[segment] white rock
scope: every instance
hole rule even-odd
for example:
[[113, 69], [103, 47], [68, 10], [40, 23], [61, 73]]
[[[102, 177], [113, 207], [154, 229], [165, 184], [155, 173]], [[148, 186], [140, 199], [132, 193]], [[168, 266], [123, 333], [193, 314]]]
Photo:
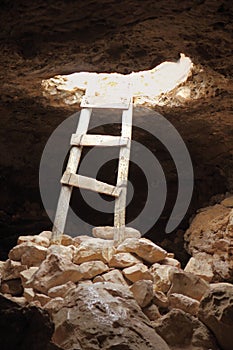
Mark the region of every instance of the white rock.
[[[96, 227], [92, 229], [92, 233], [94, 237], [110, 240], [113, 240], [114, 238], [114, 232], [115, 228], [110, 226], [104, 226], [102, 227]], [[124, 236], [125, 234], [125, 239], [128, 238], [140, 238], [141, 236], [140, 232], [137, 230], [133, 228], [129, 227], [125, 227], [125, 231]]]
[[143, 261], [130, 253], [117, 253], [113, 255], [108, 264], [109, 264], [110, 267], [123, 268], [129, 267], [141, 262]]
[[147, 266], [141, 263], [140, 263], [124, 269], [123, 272], [124, 276], [130, 281], [132, 282], [136, 282], [140, 280], [153, 280], [153, 276], [152, 275], [149, 271]]
[[135, 282], [130, 288], [130, 289], [133, 294], [135, 299], [139, 305], [139, 306], [143, 308], [149, 305], [151, 302], [153, 298], [153, 285], [152, 281], [148, 280], [142, 280]]
[[183, 310], [183, 311], [192, 315], [196, 316], [198, 313], [200, 302], [194, 299], [184, 295], [176, 293], [173, 293], [169, 295], [169, 300], [170, 306], [171, 308], [175, 308]]
[[94, 283], [101, 282], [107, 282], [118, 283], [123, 285], [127, 285], [127, 283], [124, 278], [121, 272], [121, 271], [115, 269], [99, 276], [95, 277], [93, 281]]

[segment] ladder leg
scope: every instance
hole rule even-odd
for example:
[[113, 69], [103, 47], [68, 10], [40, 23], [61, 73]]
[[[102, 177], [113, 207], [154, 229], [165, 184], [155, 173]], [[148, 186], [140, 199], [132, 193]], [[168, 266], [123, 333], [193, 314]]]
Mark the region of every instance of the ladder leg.
[[[70, 201], [71, 196], [73, 187], [69, 185], [62, 185], [57, 207], [56, 214], [53, 227], [52, 232], [51, 244], [60, 244], [65, 227]], [[66, 171], [70, 173], [76, 173], [81, 156], [82, 147], [73, 146], [70, 151], [69, 159], [67, 165]], [[81, 110], [79, 122], [77, 128], [76, 133], [80, 134], [84, 134], [87, 132], [92, 111], [92, 109], [86, 108]]]
[[123, 111], [122, 116], [122, 137], [128, 138], [128, 142], [125, 147], [121, 147], [119, 155], [119, 160], [117, 182], [117, 187], [121, 188], [121, 192], [119, 196], [115, 201], [114, 220], [114, 245], [116, 246], [120, 244], [124, 240], [125, 224], [125, 219], [127, 188], [127, 184], [129, 164], [130, 153], [132, 130], [132, 123], [133, 105], [132, 99], [128, 110]]

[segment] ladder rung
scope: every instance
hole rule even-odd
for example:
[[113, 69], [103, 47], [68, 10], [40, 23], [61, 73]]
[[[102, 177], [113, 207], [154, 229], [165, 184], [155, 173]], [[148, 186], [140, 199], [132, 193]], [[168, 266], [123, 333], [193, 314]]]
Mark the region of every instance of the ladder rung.
[[119, 136], [100, 135], [74, 134], [73, 134], [71, 138], [71, 142], [70, 143], [71, 145], [82, 146], [109, 146], [107, 147], [116, 146], [126, 146], [128, 143], [128, 138]]
[[114, 196], [115, 197], [119, 197], [121, 190], [121, 188], [116, 187], [97, 180], [95, 179], [80, 175], [79, 175], [72, 173], [65, 172], [63, 176], [62, 175], [61, 183], [67, 185], [69, 185], [85, 189], [90, 190], [108, 195]]

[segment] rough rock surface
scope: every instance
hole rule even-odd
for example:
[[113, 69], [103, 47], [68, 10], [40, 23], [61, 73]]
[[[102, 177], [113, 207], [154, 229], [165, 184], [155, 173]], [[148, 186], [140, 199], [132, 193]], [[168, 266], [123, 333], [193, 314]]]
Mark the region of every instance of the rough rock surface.
[[53, 338], [54, 342], [65, 349], [78, 349], [82, 350], [101, 349], [150, 350], [169, 350], [169, 348], [163, 340], [155, 332], [151, 326], [149, 321], [137, 304], [132, 295], [127, 287], [116, 284], [107, 282], [103, 283], [96, 283], [90, 286], [80, 286], [66, 297], [64, 305], [58, 312], [53, 314], [53, 318], [55, 325], [55, 332]]
[[7, 299], [2, 295], [0, 295], [0, 328], [1, 350], [23, 350], [27, 349], [36, 350], [57, 350], [61, 349], [50, 342], [54, 330], [54, 326], [49, 317], [49, 314], [44, 310], [32, 306], [24, 307], [20, 307], [18, 303], [12, 301]]
[[233, 282], [233, 213], [233, 197], [229, 197], [219, 204], [202, 209], [193, 220], [185, 235], [186, 246], [189, 253], [193, 256], [195, 260], [188, 263], [187, 270], [205, 278], [211, 281], [226, 281]]
[[210, 331], [206, 327], [205, 325], [196, 318], [188, 314], [181, 310], [173, 309], [167, 314], [163, 316], [154, 322], [153, 321], [153, 325], [157, 333], [165, 340], [172, 350], [182, 350], [180, 349], [189, 350], [220, 350], [215, 339]]
[[199, 317], [202, 321], [215, 335], [222, 350], [232, 350], [233, 330], [233, 285], [228, 283], [215, 283], [217, 284], [212, 284], [209, 293], [207, 293], [201, 301], [199, 313]]

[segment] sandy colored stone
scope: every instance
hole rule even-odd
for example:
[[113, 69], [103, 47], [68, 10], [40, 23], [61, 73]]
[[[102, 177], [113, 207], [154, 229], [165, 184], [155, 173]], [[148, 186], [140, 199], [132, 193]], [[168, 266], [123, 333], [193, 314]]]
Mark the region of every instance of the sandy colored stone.
[[212, 331], [216, 338], [222, 350], [232, 350], [233, 332], [233, 285], [229, 283], [216, 283], [210, 285], [210, 290], [204, 296], [201, 301], [198, 316], [201, 321]]
[[179, 271], [179, 269], [173, 266], [167, 265], [161, 265], [157, 263], [156, 263], [152, 265], [149, 270], [153, 277], [154, 285], [154, 290], [161, 291], [166, 293], [169, 289], [171, 287], [172, 279], [172, 274], [175, 272]]
[[138, 305], [128, 287], [121, 285], [108, 282], [100, 282], [89, 285], [83, 285], [79, 286], [67, 296], [61, 309], [57, 312], [53, 312], [52, 316], [55, 327], [55, 331], [53, 337], [53, 341], [62, 348], [69, 349], [80, 349], [87, 350], [91, 349], [100, 350], [120, 349], [139, 350], [170, 350], [166, 344], [154, 331], [149, 320]]
[[34, 288], [24, 288], [23, 296], [24, 296], [28, 303], [29, 303], [34, 300], [35, 294], [34, 290], [32, 289]]
[[90, 280], [82, 280], [80, 281], [79, 281], [77, 285], [79, 286], [80, 285], [90, 285], [94, 283]]
[[46, 304], [52, 299], [46, 295], [39, 293], [35, 293], [34, 300], [35, 301], [39, 301], [42, 307]]
[[21, 262], [15, 261], [8, 259], [3, 265], [1, 273], [2, 277], [2, 280], [8, 280], [20, 278], [20, 272], [26, 269], [27, 267], [26, 265], [22, 265]]
[[75, 247], [78, 247], [81, 243], [86, 241], [90, 239], [93, 239], [93, 237], [86, 235], [81, 235], [73, 238], [73, 243]]
[[86, 262], [97, 260], [100, 260], [105, 263], [109, 261], [112, 257], [115, 251], [114, 247], [113, 246], [113, 241], [108, 241], [103, 239], [97, 238], [91, 238], [89, 239], [84, 241], [80, 243], [80, 244], [75, 250], [73, 261], [76, 264], [80, 264]]
[[[200, 210], [193, 220], [189, 228], [186, 232], [184, 236], [187, 251], [197, 260], [202, 260], [200, 253], [206, 256], [206, 260], [203, 264], [204, 278], [213, 282], [233, 281], [233, 261], [232, 257], [233, 251], [233, 208], [221, 204], [217, 204]], [[195, 270], [198, 263], [196, 261]]]
[[162, 260], [167, 256], [167, 252], [163, 249], [155, 244], [151, 241], [145, 238], [135, 239], [137, 238], [128, 238], [122, 243], [117, 247], [117, 252], [125, 252], [134, 253], [138, 255], [140, 257], [147, 262], [152, 264], [158, 262]]
[[20, 236], [17, 241], [17, 243], [18, 245], [26, 242], [31, 242], [45, 247], [49, 247], [50, 241], [47, 237], [38, 235], [32, 236], [33, 235], [30, 235], [26, 236]]
[[180, 309], [187, 313], [192, 314], [190, 315], [196, 316], [198, 313], [200, 302], [196, 300], [182, 294], [181, 294], [174, 293], [169, 295], [169, 304], [171, 308], [175, 308]]
[[38, 266], [45, 258], [47, 254], [47, 248], [36, 244], [32, 242], [25, 242], [19, 245], [18, 245], [11, 249], [9, 253], [9, 258], [12, 260], [19, 261], [21, 260], [22, 265], [33, 266]]
[[110, 267], [123, 268], [129, 267], [141, 262], [143, 261], [130, 253], [117, 253], [112, 256], [113, 257], [109, 260], [108, 264]]
[[74, 282], [68, 281], [68, 282], [62, 285], [59, 285], [52, 288], [48, 290], [48, 296], [51, 298], [61, 297], [65, 297], [66, 294], [72, 289], [76, 287], [76, 284]]
[[154, 290], [153, 303], [157, 306], [161, 308], [165, 308], [164, 309], [168, 308], [169, 304], [169, 302], [168, 298], [164, 293], [160, 291]]
[[228, 197], [223, 200], [222, 200], [220, 204], [224, 206], [229, 208], [233, 208], [233, 196], [230, 196]]
[[[34, 289], [47, 295], [48, 290], [55, 286], [64, 284], [68, 282], [68, 281], [77, 282], [83, 277], [80, 269], [77, 265], [72, 263], [68, 257], [53, 253], [50, 253], [40, 266], [37, 272], [33, 276], [31, 285], [32, 285]], [[67, 247], [62, 246], [66, 249]]]
[[144, 314], [148, 317], [150, 321], [154, 321], [161, 317], [158, 307], [154, 304], [152, 304], [144, 308], [143, 309]]
[[30, 285], [30, 281], [35, 273], [36, 273], [37, 270], [38, 272], [39, 267], [30, 267], [30, 268], [21, 272], [20, 271], [20, 276], [22, 283], [23, 287], [29, 287]]
[[51, 314], [52, 314], [59, 311], [62, 307], [64, 304], [64, 298], [60, 297], [56, 297], [52, 299], [45, 304], [44, 303], [43, 309], [45, 309]]
[[[104, 226], [100, 227], [94, 227], [92, 230], [92, 235], [97, 238], [100, 238], [109, 240], [113, 240], [114, 238], [114, 229], [116, 228], [109, 226]], [[128, 238], [139, 238], [141, 237], [141, 233], [137, 230], [133, 228], [129, 227], [125, 227], [125, 231], [124, 235], [125, 239]]]
[[169, 290], [169, 295], [175, 293], [181, 294], [185, 295], [189, 297], [200, 301], [204, 294], [209, 291], [210, 286], [209, 285], [206, 281], [199, 277], [193, 274], [180, 271], [182, 272], [174, 272], [172, 276], [172, 284], [170, 289]]
[[94, 283], [101, 282], [107, 282], [118, 283], [123, 285], [127, 285], [127, 283], [123, 276], [122, 272], [119, 270], [115, 269], [99, 276], [95, 277], [93, 281]]
[[65, 246], [73, 245], [73, 238], [71, 236], [64, 234], [62, 236], [61, 244]]
[[151, 302], [153, 298], [153, 282], [149, 280], [142, 280], [135, 282], [130, 288], [130, 289], [133, 294], [135, 299], [139, 305], [139, 306], [143, 308], [149, 305]]
[[52, 236], [52, 232], [50, 231], [42, 231], [38, 236], [47, 238], [50, 242]]
[[13, 280], [2, 281], [0, 288], [0, 292], [4, 294], [9, 294], [13, 296], [22, 296], [23, 290], [22, 284], [20, 279], [11, 279]]
[[196, 257], [191, 257], [184, 269], [185, 273], [186, 272], [192, 273], [202, 278], [208, 282], [211, 282], [214, 276], [212, 264], [212, 259], [210, 255], [205, 253], [199, 253], [194, 256]]
[[130, 281], [132, 282], [136, 282], [140, 280], [153, 280], [153, 277], [149, 270], [147, 266], [141, 263], [140, 263], [124, 269], [123, 272], [124, 276]]
[[91, 279], [96, 276], [105, 272], [109, 270], [109, 267], [101, 261], [89, 261], [91, 262], [86, 262], [82, 263], [79, 267], [80, 267], [81, 279]]
[[174, 267], [181, 268], [181, 266], [180, 262], [176, 259], [170, 257], [166, 257], [165, 259], [160, 262], [160, 264], [165, 265], [173, 266]]
[[172, 310], [151, 323], [155, 330], [166, 342], [171, 349], [178, 350], [184, 349], [191, 350], [220, 350], [217, 344], [216, 340], [213, 335], [204, 324], [195, 317], [179, 309], [172, 309]]
[[56, 255], [54, 256], [58, 256], [61, 258], [63, 257], [66, 261], [68, 260], [71, 262], [73, 259], [74, 254], [75, 250], [75, 247], [73, 246], [54, 245], [51, 245], [48, 249], [47, 255], [52, 254]]
[[3, 296], [5, 297], [13, 302], [18, 304], [19, 306], [24, 307], [27, 303], [27, 301], [25, 297], [23, 296], [18, 296], [20, 297], [14, 296], [11, 295], [11, 294], [7, 294]]

